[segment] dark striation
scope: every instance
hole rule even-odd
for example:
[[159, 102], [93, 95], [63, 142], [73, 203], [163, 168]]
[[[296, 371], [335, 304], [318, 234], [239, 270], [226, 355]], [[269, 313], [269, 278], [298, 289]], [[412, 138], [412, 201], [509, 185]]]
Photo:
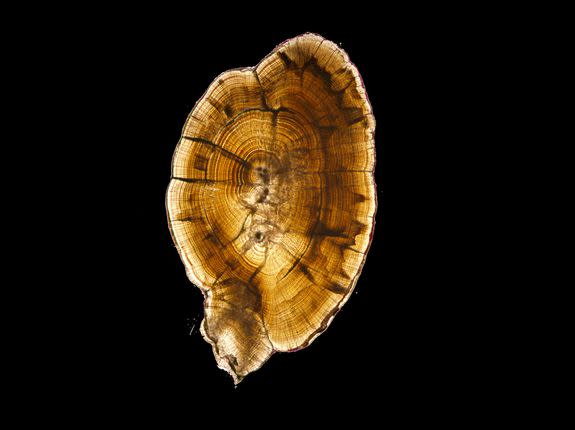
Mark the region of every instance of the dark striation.
[[222, 182], [203, 178], [187, 178], [177, 177], [173, 177], [170, 179], [183, 182], [192, 183], [213, 184], [217, 182]]
[[300, 264], [299, 267], [299, 268], [304, 275], [313, 283], [315, 284], [316, 282], [308, 267], [304, 264]]
[[330, 291], [337, 294], [341, 294], [342, 295], [347, 293], [348, 289], [336, 283], [331, 283], [333, 284], [328, 284], [328, 286], [326, 288]]
[[224, 108], [224, 112], [226, 115], [227, 116], [231, 118], [232, 116], [233, 118], [233, 110], [231, 106], [230, 105], [226, 105]]
[[206, 139], [195, 137], [186, 136], [182, 136], [181, 139], [187, 140], [195, 142], [200, 143], [209, 147], [213, 150], [217, 150], [221, 152], [223, 156], [233, 160], [246, 167], [249, 167], [249, 163], [237, 155]]
[[311, 233], [312, 236], [346, 238], [347, 236], [343, 228], [333, 229], [335, 228], [330, 228], [325, 224], [319, 220], [315, 227]]

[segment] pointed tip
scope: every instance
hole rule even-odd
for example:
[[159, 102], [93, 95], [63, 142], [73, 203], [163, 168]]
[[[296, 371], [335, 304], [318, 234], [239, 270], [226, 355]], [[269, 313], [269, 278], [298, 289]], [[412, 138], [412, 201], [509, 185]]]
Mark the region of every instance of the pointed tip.
[[246, 376], [239, 375], [234, 372], [230, 372], [230, 375], [232, 376], [234, 383], [234, 385], [237, 389], [237, 387], [244, 378]]

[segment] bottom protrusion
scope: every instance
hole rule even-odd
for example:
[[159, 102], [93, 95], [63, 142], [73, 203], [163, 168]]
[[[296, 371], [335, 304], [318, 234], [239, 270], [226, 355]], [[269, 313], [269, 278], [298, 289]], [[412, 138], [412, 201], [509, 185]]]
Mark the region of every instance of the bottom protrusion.
[[261, 317], [258, 313], [260, 304], [260, 297], [254, 287], [238, 281], [229, 281], [218, 285], [208, 293], [205, 304], [205, 317], [202, 323], [201, 330], [202, 335], [212, 346], [218, 367], [228, 372], [233, 378], [236, 385], [248, 374], [260, 368], [270, 357], [274, 351]]

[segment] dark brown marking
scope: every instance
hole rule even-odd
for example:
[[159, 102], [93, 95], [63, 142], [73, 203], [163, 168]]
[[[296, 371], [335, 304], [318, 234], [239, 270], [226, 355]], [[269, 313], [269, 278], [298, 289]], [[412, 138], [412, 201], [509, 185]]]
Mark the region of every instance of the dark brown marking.
[[[345, 182], [343, 177], [340, 175], [330, 175], [325, 177], [326, 187], [326, 188], [330, 189], [331, 188], [337, 190], [338, 190], [345, 186]], [[339, 171], [344, 171], [343, 166], [338, 164], [336, 160], [334, 167], [334, 170]]]
[[272, 123], [272, 127], [275, 129], [277, 127], [278, 119], [278, 113], [280, 113], [276, 110], [277, 111], [273, 111]]
[[356, 124], [365, 120], [365, 115], [364, 117], [363, 115], [359, 117], [354, 119], [350, 120], [347, 121], [347, 124], [351, 126], [352, 125]]
[[173, 177], [170, 179], [180, 181], [188, 183], [195, 183], [212, 184], [216, 182], [221, 182], [223, 181], [208, 180], [210, 179], [200, 178], [187, 178], [177, 177]]
[[357, 203], [362, 203], [366, 201], [366, 196], [362, 194], [358, 193], [353, 193], [354, 197], [354, 201], [357, 205]]
[[358, 250], [351, 248], [356, 245], [356, 236], [363, 232], [368, 227], [359, 221], [353, 220], [350, 226], [349, 231], [349, 237], [347, 234], [343, 242], [337, 244], [338, 247], [343, 258], [345, 249], [346, 250], [362, 253]]
[[230, 354], [229, 354], [225, 356], [225, 357], [233, 371], [236, 373], [237, 371], [236, 367], [238, 366], [238, 361], [236, 357]]
[[258, 108], [247, 108], [238, 113], [238, 116], [241, 115], [245, 114], [249, 112], [257, 111], [262, 112], [270, 112], [274, 114], [277, 114], [281, 112], [293, 112], [292, 110], [286, 107], [280, 107], [276, 109], [268, 108], [270, 107]]
[[213, 97], [208, 97], [207, 99], [208, 103], [209, 103], [219, 111], [222, 111], [222, 105], [219, 101], [212, 98]]
[[[347, 124], [351, 126], [364, 120], [365, 114], [361, 108], [345, 106], [344, 103], [344, 96], [350, 88], [352, 98], [356, 94], [361, 98], [354, 86], [356, 79], [351, 69], [348, 68], [347, 65], [337, 70], [334, 74], [335, 75], [346, 73], [348, 76], [348, 82], [341, 89], [337, 90], [332, 89], [333, 81], [333, 75], [323, 68], [319, 66], [316, 59], [313, 57], [308, 60], [304, 66], [304, 68], [309, 70], [321, 78], [325, 85], [326, 90], [333, 96], [335, 97], [337, 106], [342, 110]], [[338, 76], [338, 80], [342, 79]]]
[[232, 117], [233, 115], [233, 110], [231, 106], [232, 105], [226, 105], [224, 108], [224, 112], [228, 117]]
[[232, 277], [219, 282], [213, 286], [214, 299], [228, 303], [234, 310], [243, 313], [246, 308], [252, 309], [253, 311], [257, 313], [261, 311], [261, 294], [256, 282], [247, 283], [237, 278]]
[[340, 270], [340, 274], [344, 279], [349, 280], [351, 279], [349, 275], [347, 274], [343, 268]]
[[315, 57], [311, 57], [305, 64], [305, 68], [308, 69], [318, 76], [324, 83], [328, 89], [331, 89], [332, 81], [332, 75], [328, 72], [317, 63], [317, 59]]
[[220, 245], [220, 241], [219, 240], [215, 234], [211, 232], [210, 232], [206, 234], [205, 239], [206, 240], [207, 240], [214, 244], [219, 245]]
[[239, 261], [233, 257], [228, 259], [224, 262], [230, 267], [231, 270], [235, 270], [239, 265]]
[[350, 231], [351, 229], [351, 236], [354, 237], [366, 230], [368, 226], [365, 224], [359, 221], [355, 220], [353, 220], [351, 224]]
[[[340, 68], [332, 75], [324, 68], [319, 65], [316, 58], [312, 56], [305, 62], [300, 71], [303, 75], [304, 71], [308, 70], [320, 78], [324, 84], [327, 91], [336, 98], [336, 103], [343, 113], [347, 124], [351, 126], [364, 120], [365, 114], [361, 108], [346, 106], [344, 104], [344, 96], [348, 90], [352, 91], [351, 96], [357, 98], [355, 95], [359, 95], [357, 90], [353, 91], [356, 79], [352, 71], [347, 65]], [[278, 56], [288, 70], [297, 69], [297, 65], [288, 55], [283, 52], [279, 52]], [[344, 77], [343, 73], [348, 76], [348, 81], [341, 89], [335, 90], [332, 88], [334, 75], [341, 75], [338, 80]]]
[[342, 98], [344, 94], [350, 86], [351, 84], [355, 82], [355, 78], [352, 76], [350, 80], [339, 90], [336, 93], [339, 98], [340, 98], [341, 102], [344, 100]]
[[240, 164], [247, 167], [250, 164], [237, 155], [219, 146], [207, 139], [194, 137], [182, 136], [182, 139], [200, 143], [208, 146], [221, 152], [223, 156], [232, 159], [236, 161]]
[[300, 270], [306, 277], [308, 279], [313, 283], [315, 284], [315, 280], [313, 276], [306, 265], [302, 264], [300, 264], [299, 267]]
[[208, 158], [198, 154], [195, 158], [194, 163], [194, 168], [201, 171], [205, 171], [207, 170]]
[[364, 113], [362, 108], [341, 106], [341, 108], [344, 114], [347, 123], [351, 125], [351, 124], [359, 122], [361, 120], [358, 118], [362, 118], [364, 117]]
[[337, 229], [328, 227], [327, 225], [320, 221], [318, 221], [315, 227], [311, 233], [312, 236], [335, 237], [340, 237], [345, 238], [349, 237], [345, 234], [344, 228], [339, 228]]
[[269, 194], [269, 190], [266, 186], [266, 188], [264, 188], [262, 192], [259, 196], [257, 202], [258, 203], [262, 203], [266, 201]]
[[321, 140], [325, 142], [325, 141], [329, 139], [333, 133], [337, 130], [337, 126], [328, 125], [330, 126], [318, 126], [317, 128], [319, 132]]
[[258, 175], [262, 180], [264, 184], [269, 184], [270, 180], [270, 174], [267, 168], [258, 167], [257, 166], [256, 171], [258, 174]]
[[203, 219], [200, 217], [193, 217], [189, 216], [191, 217], [180, 218], [182, 219], [177, 219], [177, 221], [184, 222], [193, 222], [200, 221]]
[[255, 269], [253, 273], [248, 280], [248, 284], [253, 284], [255, 281], [256, 276], [261, 272], [266, 263], [269, 249], [270, 248], [266, 247], [264, 258], [264, 261]]
[[[305, 252], [301, 256], [295, 259], [294, 262], [290, 268], [286, 273], [280, 280], [280, 281], [287, 277], [299, 263], [300, 262], [302, 257]], [[287, 249], [286, 247], [285, 249]]]
[[330, 283], [332, 284], [328, 284], [326, 288], [330, 291], [334, 293], [343, 295], [343, 294], [347, 293], [348, 290], [340, 285], [336, 283]]
[[286, 68], [289, 69], [293, 69], [295, 68], [295, 64], [288, 55], [284, 52], [278, 52], [277, 54], [280, 59], [283, 63]]

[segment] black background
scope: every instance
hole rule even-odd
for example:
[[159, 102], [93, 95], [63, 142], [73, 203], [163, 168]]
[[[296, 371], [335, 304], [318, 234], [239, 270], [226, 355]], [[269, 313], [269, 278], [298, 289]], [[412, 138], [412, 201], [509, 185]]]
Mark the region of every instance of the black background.
[[[296, 20], [280, 24], [245, 21], [218, 24], [200, 19], [173, 21], [107, 21], [83, 31], [87, 35], [75, 46], [66, 33], [66, 60], [70, 65], [62, 81], [75, 92], [70, 107], [70, 134], [82, 142], [72, 153], [75, 169], [64, 172], [63, 182], [75, 177], [82, 185], [82, 191], [72, 195], [77, 213], [66, 221], [76, 240], [68, 270], [77, 274], [66, 300], [70, 302], [61, 340], [73, 351], [62, 364], [72, 370], [75, 389], [95, 393], [117, 405], [195, 404], [259, 399], [280, 409], [289, 403], [306, 405], [327, 404], [333, 411], [355, 402], [401, 414], [416, 406], [424, 414], [464, 405], [487, 370], [491, 358], [475, 346], [482, 341], [470, 316], [475, 313], [482, 294], [477, 271], [469, 270], [469, 258], [463, 244], [468, 226], [463, 219], [473, 208], [463, 202], [468, 186], [454, 179], [471, 164], [469, 151], [461, 149], [462, 130], [461, 77], [471, 65], [462, 58], [469, 45], [453, 43], [453, 36], [432, 25], [421, 27], [407, 18], [393, 16], [365, 18], [352, 25], [343, 25], [343, 18]], [[216, 366], [210, 346], [202, 339], [198, 329], [203, 316], [201, 292], [189, 282], [168, 231], [164, 200], [170, 177], [170, 161], [185, 119], [213, 79], [228, 69], [255, 65], [279, 43], [309, 30], [340, 44], [361, 72], [376, 119], [378, 209], [372, 246], [354, 294], [329, 327], [310, 347], [292, 354], [277, 354], [235, 388], [232, 379]]]

